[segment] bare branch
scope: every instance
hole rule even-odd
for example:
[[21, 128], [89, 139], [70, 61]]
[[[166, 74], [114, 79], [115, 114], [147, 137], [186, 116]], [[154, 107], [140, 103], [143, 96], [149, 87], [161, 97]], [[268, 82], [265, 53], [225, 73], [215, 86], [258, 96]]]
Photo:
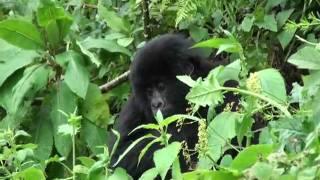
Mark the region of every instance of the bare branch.
[[107, 83], [102, 85], [99, 87], [102, 92], [103, 93], [107, 92], [113, 88], [119, 85], [127, 80], [130, 72], [129, 70], [125, 72], [119, 76]]
[[143, 17], [144, 29], [144, 36], [146, 40], [147, 38], [147, 40], [151, 38], [151, 27], [150, 23], [149, 6], [149, 0], [142, 0], [141, 4], [142, 6]]

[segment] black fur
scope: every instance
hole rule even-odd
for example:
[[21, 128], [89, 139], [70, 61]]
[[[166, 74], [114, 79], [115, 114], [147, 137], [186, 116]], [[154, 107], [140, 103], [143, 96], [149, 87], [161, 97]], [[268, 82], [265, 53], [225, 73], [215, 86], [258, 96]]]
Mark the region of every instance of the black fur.
[[[120, 133], [121, 137], [119, 145], [113, 158], [111, 164], [115, 163], [119, 156], [133, 141], [142, 136], [149, 133], [155, 134], [155, 132], [145, 130], [141, 130], [129, 135], [128, 134], [136, 127], [142, 124], [155, 123], [154, 114], [151, 109], [150, 100], [147, 95], [147, 89], [160, 81], [165, 84], [166, 90], [162, 94], [167, 101], [166, 106], [167, 108], [162, 111], [165, 117], [173, 114], [184, 113], [187, 107], [187, 103], [185, 97], [189, 89], [186, 85], [179, 81], [175, 76], [186, 74], [190, 75], [194, 78], [201, 77], [205, 77], [213, 67], [213, 65], [201, 57], [201, 53], [194, 49], [190, 49], [192, 43], [182, 36], [178, 35], [168, 34], [159, 37], [149, 42], [141, 49], [137, 53], [131, 67], [130, 78], [133, 92], [127, 103], [123, 108], [120, 113], [119, 119], [114, 123], [114, 129]], [[125, 169], [134, 179], [138, 179], [142, 173], [155, 166], [152, 159], [154, 151], [160, 148], [160, 145], [153, 145], [144, 156], [138, 167], [137, 165], [138, 157], [141, 151], [149, 141], [145, 140], [136, 146], [125, 157], [117, 166]], [[177, 141], [185, 140], [188, 144], [189, 148], [193, 148], [197, 142], [197, 124], [192, 124], [184, 125], [179, 133], [175, 125], [170, 126], [168, 131], [172, 136], [172, 140]], [[188, 165], [180, 154], [180, 162], [182, 171], [188, 171]], [[114, 145], [114, 138], [110, 138], [109, 149]], [[191, 159], [196, 161], [195, 154]]]

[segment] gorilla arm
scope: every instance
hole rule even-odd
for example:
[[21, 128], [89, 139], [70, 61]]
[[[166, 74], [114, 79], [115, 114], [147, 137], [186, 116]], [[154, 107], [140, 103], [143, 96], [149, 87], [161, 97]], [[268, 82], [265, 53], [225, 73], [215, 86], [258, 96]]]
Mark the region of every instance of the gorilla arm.
[[[119, 118], [114, 125], [114, 129], [120, 133], [120, 140], [117, 148], [111, 160], [111, 165], [112, 167], [119, 157], [130, 145], [133, 142], [137, 139], [148, 133], [144, 130], [139, 130], [129, 135], [132, 130], [145, 122], [144, 115], [139, 109], [133, 96], [131, 96], [126, 105], [122, 109], [120, 113]], [[138, 179], [142, 173], [149, 169], [150, 167], [154, 167], [153, 158], [152, 154], [157, 148], [153, 147], [159, 145], [153, 145], [147, 152], [141, 160], [141, 164], [137, 165], [139, 155], [141, 151], [150, 141], [149, 139], [141, 141], [131, 149], [125, 156], [115, 167], [121, 167], [125, 169], [134, 179]], [[113, 135], [110, 139], [108, 145], [110, 151], [112, 149], [116, 139]]]

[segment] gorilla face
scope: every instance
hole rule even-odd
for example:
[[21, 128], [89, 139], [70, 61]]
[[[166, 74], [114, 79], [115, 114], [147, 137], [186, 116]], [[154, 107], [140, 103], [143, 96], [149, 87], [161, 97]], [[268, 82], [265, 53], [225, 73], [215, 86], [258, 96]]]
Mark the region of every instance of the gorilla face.
[[151, 85], [146, 87], [146, 94], [148, 105], [153, 115], [155, 115], [156, 114], [158, 110], [160, 110], [164, 116], [169, 116], [173, 114], [179, 113], [183, 113], [184, 112], [187, 105], [185, 98], [185, 94], [186, 95], [188, 91], [188, 87], [183, 84], [176, 79], [176, 77], [172, 77], [174, 78], [169, 78], [165, 79], [157, 80]]
[[135, 96], [138, 105], [148, 118], [152, 119], [159, 109], [164, 116], [168, 116], [180, 113], [184, 113], [187, 106], [187, 102], [185, 97], [189, 89], [186, 85], [179, 81], [176, 77], [177, 75], [192, 74], [194, 69], [193, 56], [185, 52], [193, 52], [189, 48], [190, 43], [185, 39], [177, 39], [176, 41], [172, 41], [172, 37], [168, 36], [168, 39], [162, 37], [162, 41], [158, 42], [156, 38], [154, 41], [149, 42], [149, 44], [138, 52], [132, 65], [130, 77], [133, 89], [133, 96]]

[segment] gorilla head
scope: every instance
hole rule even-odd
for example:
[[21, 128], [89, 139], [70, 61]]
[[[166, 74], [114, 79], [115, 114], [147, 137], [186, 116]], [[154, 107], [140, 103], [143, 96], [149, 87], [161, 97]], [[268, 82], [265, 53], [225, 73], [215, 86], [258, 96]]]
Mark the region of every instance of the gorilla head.
[[[189, 48], [193, 45], [190, 41], [179, 35], [171, 35], [161, 36], [149, 42], [141, 49], [137, 53], [131, 66], [130, 79], [132, 86], [133, 92], [128, 101], [119, 114], [119, 119], [116, 120], [113, 128], [120, 133], [120, 140], [116, 152], [112, 157], [111, 164], [115, 163], [122, 153], [136, 140], [147, 134], [158, 134], [153, 129], [140, 129], [131, 133], [132, 130], [143, 124], [154, 123], [154, 114], [160, 109], [164, 116], [169, 116], [173, 114], [184, 113], [187, 106], [187, 102], [185, 97], [188, 92], [189, 88], [175, 77], [186, 74], [194, 78], [202, 77], [206, 76], [213, 67], [211, 63], [202, 58], [200, 52], [194, 49]], [[150, 147], [138, 165], [138, 158], [141, 151], [150, 143], [150, 139], [145, 139], [134, 146], [116, 166], [124, 168], [134, 179], [138, 179], [142, 173], [154, 166], [153, 159], [153, 153], [162, 147], [160, 144], [155, 144]], [[168, 127], [168, 131], [171, 135], [170, 141], [183, 141], [187, 142], [189, 148], [193, 148], [197, 142], [197, 123], [189, 123], [178, 129], [174, 123]], [[181, 154], [180, 156], [180, 165], [183, 172], [188, 170], [189, 166]], [[115, 139], [112, 135], [109, 141], [109, 148], [111, 149], [115, 143]], [[191, 155], [192, 162], [196, 162], [196, 155]]]
[[190, 49], [192, 42], [179, 35], [174, 35], [170, 34], [161, 36], [147, 43], [146, 46], [138, 51], [131, 67], [130, 78], [133, 89], [133, 95], [136, 99], [138, 105], [141, 110], [145, 112], [145, 116], [151, 120], [156, 112], [160, 110], [164, 116], [169, 116], [173, 114], [181, 113], [185, 112], [187, 105], [185, 97], [189, 89], [186, 85], [179, 81], [176, 77], [178, 75], [190, 75], [194, 77], [204, 76], [207, 72], [202, 70], [204, 61], [198, 51], [194, 49]]

